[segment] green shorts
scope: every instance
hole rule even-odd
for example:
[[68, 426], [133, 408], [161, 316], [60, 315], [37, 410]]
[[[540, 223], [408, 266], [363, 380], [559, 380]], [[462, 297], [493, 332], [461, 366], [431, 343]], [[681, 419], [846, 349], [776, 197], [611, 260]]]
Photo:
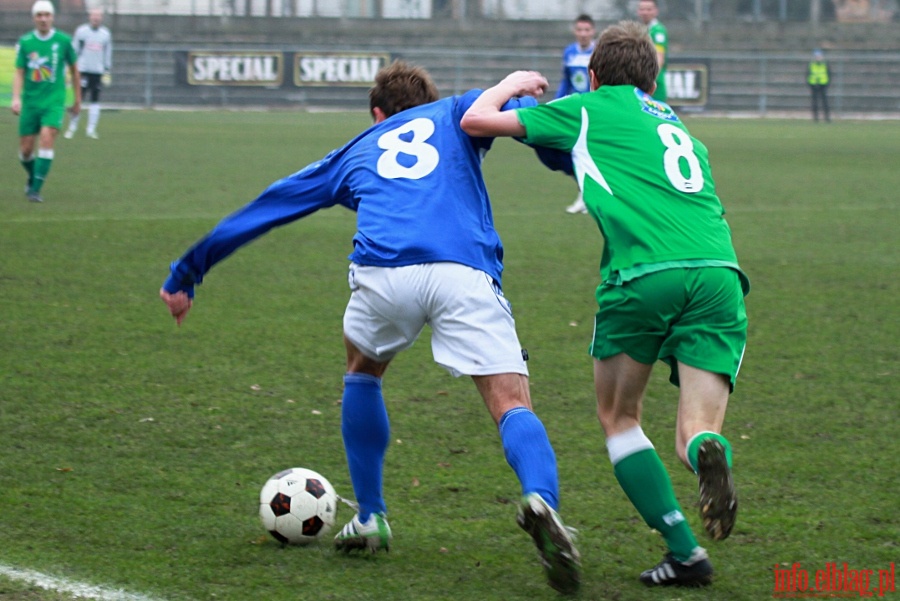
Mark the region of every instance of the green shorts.
[[58, 130], [62, 128], [65, 112], [65, 107], [61, 105], [50, 107], [39, 107], [23, 106], [21, 112], [19, 122], [19, 136], [29, 136], [38, 134], [43, 126], [50, 127]]
[[600, 360], [622, 353], [641, 363], [652, 364], [657, 360], [665, 361], [671, 368], [670, 382], [678, 386], [677, 360], [696, 368], [728, 376], [733, 387], [742, 361], [747, 335], [747, 319], [741, 283], [737, 271], [726, 267], [702, 267], [698, 268], [676, 268], [650, 273], [620, 285], [601, 284], [596, 295], [599, 307], [595, 320], [595, 332], [590, 351], [592, 356]]

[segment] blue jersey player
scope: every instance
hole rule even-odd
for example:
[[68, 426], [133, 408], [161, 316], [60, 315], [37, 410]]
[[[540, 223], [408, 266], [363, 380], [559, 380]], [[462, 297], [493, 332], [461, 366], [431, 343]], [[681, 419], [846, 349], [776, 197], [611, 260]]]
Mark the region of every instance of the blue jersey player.
[[[557, 99], [576, 93], [590, 92], [589, 61], [595, 46], [595, 37], [596, 31], [594, 21], [590, 15], [580, 14], [573, 23], [573, 31], [576, 41], [567, 46], [564, 50], [562, 60], [562, 78], [556, 94]], [[565, 210], [571, 214], [586, 214], [587, 210], [580, 189], [576, 198]]]
[[[503, 253], [481, 171], [481, 161], [494, 139], [469, 137], [458, 127], [463, 114], [480, 94], [478, 90], [440, 100], [427, 71], [398, 61], [379, 72], [370, 94], [370, 110], [376, 124], [324, 158], [269, 186], [257, 199], [226, 218], [174, 263], [160, 293], [179, 325], [191, 307], [194, 289], [213, 265], [260, 234], [336, 204], [357, 212], [357, 229], [350, 258], [350, 296], [343, 323], [347, 362], [342, 401], [342, 432], [351, 480], [360, 509], [334, 538], [338, 550], [388, 550], [391, 538], [383, 492], [383, 465], [390, 438], [388, 418], [382, 394], [382, 378], [393, 356], [413, 344], [427, 323], [431, 325], [433, 359], [455, 375], [471, 376], [497, 426], [507, 461], [520, 480], [523, 495], [516, 521], [535, 539], [550, 586], [562, 592], [574, 592], [580, 585], [579, 553], [557, 512], [559, 491], [555, 455], [541, 420], [532, 412], [527, 369], [508, 302], [500, 288]], [[509, 102], [505, 109], [534, 105], [542, 88], [520, 90], [523, 97]]]
[[586, 14], [580, 14], [573, 23], [573, 32], [576, 40], [564, 49], [562, 59], [562, 78], [555, 97], [560, 98], [575, 93], [590, 92], [590, 83], [588, 67], [590, 58], [594, 49], [595, 24], [592, 18]]

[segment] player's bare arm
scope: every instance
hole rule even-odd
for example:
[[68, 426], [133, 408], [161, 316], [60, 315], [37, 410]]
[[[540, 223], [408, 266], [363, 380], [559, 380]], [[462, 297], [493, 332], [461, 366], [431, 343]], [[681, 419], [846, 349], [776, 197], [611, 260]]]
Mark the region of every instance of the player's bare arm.
[[192, 306], [192, 301], [186, 292], [180, 291], [173, 293], [169, 293], [164, 288], [160, 288], [160, 297], [166, 304], [171, 314], [176, 320], [177, 326], [181, 324]]
[[539, 97], [548, 89], [548, 81], [537, 71], [517, 71], [510, 74], [499, 83], [481, 94], [464, 115], [460, 125], [467, 134], [478, 137], [495, 136], [524, 136], [526, 132], [524, 128], [519, 122], [515, 111], [500, 111], [501, 107], [513, 97], [526, 95]]
[[19, 115], [21, 111], [21, 96], [24, 83], [24, 70], [18, 67], [15, 72], [12, 87], [11, 111], [15, 115]]
[[81, 103], [81, 87], [78, 83], [81, 79], [77, 64], [73, 63], [69, 67], [74, 95], [74, 99], [73, 104], [70, 110], [72, 115], [77, 115], [80, 113]]

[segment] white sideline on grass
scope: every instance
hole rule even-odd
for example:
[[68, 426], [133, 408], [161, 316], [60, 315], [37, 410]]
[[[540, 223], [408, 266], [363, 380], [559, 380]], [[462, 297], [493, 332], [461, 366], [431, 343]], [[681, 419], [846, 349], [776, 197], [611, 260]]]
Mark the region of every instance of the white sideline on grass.
[[131, 593], [120, 589], [112, 589], [88, 584], [50, 575], [27, 569], [17, 568], [0, 563], [0, 575], [11, 580], [23, 582], [51, 591], [68, 594], [81, 599], [90, 599], [98, 601], [162, 601], [142, 594]]

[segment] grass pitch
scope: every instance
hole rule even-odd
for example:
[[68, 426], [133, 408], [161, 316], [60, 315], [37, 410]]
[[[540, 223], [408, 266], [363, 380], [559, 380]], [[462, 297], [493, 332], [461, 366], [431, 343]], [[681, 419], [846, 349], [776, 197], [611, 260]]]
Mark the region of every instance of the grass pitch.
[[[393, 433], [385, 484], [395, 539], [390, 555], [345, 557], [326, 545], [284, 548], [264, 533], [257, 517], [257, 491], [274, 471], [302, 465], [324, 473], [342, 495], [352, 496], [339, 433], [341, 380], [344, 368], [341, 326], [354, 215], [337, 207], [273, 232], [216, 266], [199, 289], [193, 312], [179, 330], [156, 295], [170, 262], [225, 215], [255, 197], [269, 183], [317, 159], [368, 125], [366, 114], [105, 112], [100, 124], [101, 140], [60, 140], [41, 205], [26, 202], [16, 153], [16, 124], [9, 112], [0, 116], [0, 408], [0, 563], [166, 600], [328, 599], [533, 600], [558, 598], [545, 584], [531, 541], [513, 522], [518, 488], [489, 417], [469, 379], [455, 380], [432, 363], [427, 337], [395, 361], [384, 382]], [[706, 541], [717, 579], [709, 590], [647, 590], [635, 578], [665, 552], [661, 539], [645, 527], [615, 482], [594, 412], [589, 345], [601, 241], [590, 218], [563, 213], [575, 192], [574, 182], [540, 168], [527, 149], [507, 140], [497, 141], [484, 166], [507, 256], [504, 284], [531, 359], [533, 398], [558, 453], [564, 518], [580, 530], [585, 600], [771, 599], [777, 570], [798, 564], [812, 576], [831, 562], [858, 570], [887, 570], [900, 554], [898, 406], [898, 239], [900, 122], [714, 121], [689, 117], [689, 127], [710, 149], [718, 191], [726, 207], [742, 266], [751, 278], [749, 346], [723, 431], [733, 443], [741, 510], [733, 536], [722, 544]], [[668, 467], [680, 500], [697, 534], [696, 482], [673, 457], [676, 392], [658, 365], [647, 395], [644, 426]], [[56, 600], [69, 597], [0, 578], [0, 599]], [[351, 517], [342, 507], [338, 526]]]

